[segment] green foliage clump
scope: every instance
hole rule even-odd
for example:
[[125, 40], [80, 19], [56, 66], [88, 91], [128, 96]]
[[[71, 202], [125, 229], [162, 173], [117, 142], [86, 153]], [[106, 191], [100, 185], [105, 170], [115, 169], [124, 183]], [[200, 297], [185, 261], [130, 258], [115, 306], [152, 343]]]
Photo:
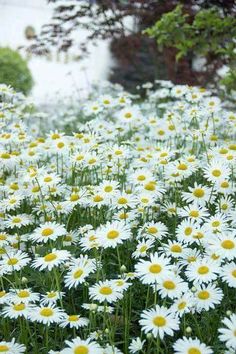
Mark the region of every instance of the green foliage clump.
[[[151, 27], [145, 30], [146, 34], [155, 39], [160, 49], [171, 47], [176, 48], [176, 60], [186, 57], [203, 56], [207, 59], [207, 66], [212, 69], [212, 66], [215, 65], [215, 71], [218, 69], [220, 64], [229, 66], [229, 73], [235, 72], [236, 46], [236, 18], [232, 15], [223, 13], [219, 8], [213, 7], [209, 9], [203, 9], [198, 11], [193, 18], [188, 14], [184, 13], [182, 5], [178, 5], [174, 10], [165, 14]], [[236, 89], [236, 83], [229, 75], [226, 80], [223, 80], [223, 84], [230, 82], [229, 90]], [[231, 84], [234, 81], [234, 85]]]
[[33, 85], [33, 79], [30, 71], [27, 64], [26, 60], [24, 60], [18, 52], [13, 50], [9, 48], [0, 48], [0, 82], [5, 84], [10, 85], [17, 91], [21, 91], [25, 94], [29, 93]]

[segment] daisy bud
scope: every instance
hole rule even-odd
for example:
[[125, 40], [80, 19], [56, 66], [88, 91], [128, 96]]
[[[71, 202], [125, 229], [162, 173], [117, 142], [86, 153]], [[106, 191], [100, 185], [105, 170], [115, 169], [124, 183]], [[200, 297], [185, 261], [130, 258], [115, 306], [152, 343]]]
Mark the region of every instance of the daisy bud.
[[98, 306], [97, 304], [92, 304], [91, 306], [91, 310], [94, 311], [96, 311]]
[[123, 273], [127, 271], [127, 269], [125, 265], [122, 265], [120, 268], [120, 272]]
[[197, 288], [196, 290], [196, 287], [193, 286], [191, 289], [191, 290], [193, 293], [196, 292]]
[[153, 337], [151, 333], [148, 333], [146, 336], [146, 338], [149, 340], [153, 338], [151, 337]]
[[23, 284], [24, 284], [28, 282], [28, 278], [24, 277], [23, 276], [21, 280]]
[[228, 310], [227, 309], [226, 314], [227, 316], [231, 316], [232, 315], [232, 311]]
[[192, 328], [189, 326], [185, 328], [187, 329], [185, 330], [186, 334], [190, 334], [192, 332]]
[[105, 330], [106, 335], [107, 334], [109, 333], [109, 329], [107, 327]]

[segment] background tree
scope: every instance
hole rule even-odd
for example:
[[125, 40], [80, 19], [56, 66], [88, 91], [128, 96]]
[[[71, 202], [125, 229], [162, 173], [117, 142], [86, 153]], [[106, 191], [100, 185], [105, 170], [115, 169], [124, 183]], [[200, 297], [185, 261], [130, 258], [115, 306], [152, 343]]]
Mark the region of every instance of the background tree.
[[[52, 47], [56, 47], [59, 51], [67, 51], [72, 45], [77, 46], [75, 32], [81, 28], [89, 29], [89, 33], [86, 39], [78, 49], [82, 54], [86, 55], [88, 40], [96, 43], [96, 39], [111, 39], [111, 49], [116, 62], [116, 65], [111, 76], [111, 81], [119, 82], [132, 91], [140, 83], [157, 79], [169, 79], [175, 83], [200, 84], [211, 81], [216, 72], [224, 63], [220, 54], [210, 53], [207, 57], [208, 69], [212, 63], [211, 72], [207, 72], [205, 68], [196, 68], [196, 58], [193, 50], [187, 50], [176, 60], [176, 56], [179, 52], [174, 43], [163, 43], [158, 45], [154, 33], [149, 32], [150, 37], [144, 34], [143, 30], [150, 26], [154, 31], [155, 24], [161, 19], [163, 15], [175, 9], [177, 5], [181, 4], [183, 13], [189, 16], [183, 16], [184, 21], [190, 25], [194, 22], [196, 15], [203, 11], [212, 9], [221, 16], [221, 21], [236, 14], [235, 0], [213, 0], [207, 1], [195, 0], [181, 1], [171, 0], [167, 1], [163, 0], [113, 0], [81, 1], [70, 1], [48, 0], [55, 5], [52, 20], [47, 24], [43, 26], [40, 34], [36, 36], [29, 48], [30, 51], [40, 54], [49, 52]], [[219, 30], [219, 23], [215, 24], [213, 19], [208, 25], [208, 36], [204, 40], [208, 41], [211, 36], [210, 28], [216, 26]], [[162, 29], [168, 34], [170, 29], [165, 27], [169, 21], [165, 21]], [[177, 14], [178, 26], [180, 25], [181, 16]], [[173, 22], [171, 27], [175, 33], [175, 23]], [[132, 26], [127, 26], [127, 22], [132, 22]], [[223, 31], [229, 29], [225, 24]]]

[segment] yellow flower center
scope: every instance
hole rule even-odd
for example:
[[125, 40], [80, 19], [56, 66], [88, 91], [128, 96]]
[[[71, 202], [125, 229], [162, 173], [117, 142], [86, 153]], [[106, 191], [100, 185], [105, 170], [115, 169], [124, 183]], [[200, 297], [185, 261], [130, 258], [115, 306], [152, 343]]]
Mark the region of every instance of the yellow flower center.
[[51, 253], [47, 254], [44, 258], [44, 259], [46, 262], [50, 262], [56, 259], [57, 257], [58, 256], [54, 253]]
[[74, 349], [74, 354], [88, 354], [89, 352], [88, 348], [87, 347], [83, 345], [80, 345], [75, 348]]
[[229, 183], [226, 181], [225, 181], [221, 183], [221, 187], [224, 188], [228, 188], [229, 187]]
[[200, 188], [198, 188], [194, 190], [193, 195], [198, 198], [202, 198], [205, 194], [204, 190]]
[[52, 177], [49, 176], [44, 178], [44, 182], [46, 182], [47, 183], [52, 181]]
[[132, 114], [129, 112], [128, 111], [125, 115], [125, 118], [129, 118], [128, 119], [132, 117]]
[[138, 181], [143, 181], [147, 178], [143, 175], [139, 175], [137, 178]]
[[181, 253], [182, 251], [182, 247], [181, 246], [176, 244], [177, 245], [173, 245], [171, 248], [171, 251], [175, 253]]
[[6, 352], [10, 350], [10, 348], [6, 345], [0, 345], [0, 352]]
[[19, 223], [23, 220], [21, 218], [17, 217], [16, 217], [12, 219], [12, 222], [17, 224], [18, 223]]
[[112, 289], [110, 287], [106, 286], [105, 286], [101, 288], [100, 288], [99, 292], [103, 295], [108, 295], [112, 294]]
[[191, 212], [190, 210], [189, 216], [194, 217], [199, 217], [199, 212], [196, 210], [192, 210]]
[[7, 236], [3, 234], [0, 234], [0, 241], [3, 241], [7, 239]]
[[231, 240], [224, 240], [221, 244], [221, 246], [225, 249], [233, 249], [235, 247], [235, 243]]
[[154, 274], [157, 274], [161, 272], [162, 268], [159, 264], [153, 264], [149, 267], [149, 271]]
[[70, 315], [68, 318], [68, 319], [70, 322], [74, 322], [78, 320], [79, 320], [79, 316], [75, 315]]
[[146, 184], [144, 188], [149, 191], [153, 191], [157, 188], [155, 188], [155, 184], [150, 182], [151, 183]]
[[73, 202], [78, 200], [79, 199], [79, 195], [77, 194], [72, 194], [70, 197], [70, 201], [72, 201]]
[[164, 317], [160, 316], [157, 316], [153, 318], [153, 324], [158, 327], [162, 327], [166, 325], [166, 319]]
[[16, 258], [10, 258], [7, 263], [9, 265], [14, 265], [18, 263], [18, 259]]
[[44, 228], [46, 229], [42, 230], [41, 235], [46, 237], [52, 235], [54, 233], [53, 229], [49, 228]]
[[119, 232], [115, 230], [112, 230], [107, 233], [107, 238], [110, 239], [115, 239], [119, 236]]
[[210, 297], [210, 293], [208, 291], [204, 290], [202, 292], [201, 290], [198, 294], [198, 298], [202, 300], [206, 300]]
[[81, 269], [79, 269], [75, 271], [73, 275], [73, 278], [76, 279], [80, 278], [83, 274], [85, 272]]
[[152, 226], [154, 227], [149, 227], [147, 230], [148, 233], [153, 234], [157, 233], [157, 231], [158, 231], [156, 227]]
[[113, 189], [113, 187], [111, 186], [106, 186], [104, 189], [104, 191], [108, 193], [112, 191]]
[[94, 195], [93, 201], [95, 202], [99, 202], [103, 201], [103, 197], [102, 197], [98, 195], [96, 195], [95, 197]]
[[141, 246], [140, 251], [142, 253], [146, 252], [146, 251], [148, 247], [146, 245], [142, 245], [144, 246]]
[[60, 135], [56, 133], [55, 133], [51, 135], [51, 138], [54, 140], [58, 139], [59, 137], [60, 139]]
[[221, 176], [221, 171], [217, 169], [216, 169], [212, 171], [212, 175], [215, 177], [217, 177]]
[[40, 311], [40, 315], [44, 317], [51, 317], [54, 313], [54, 311], [50, 308], [44, 308]]
[[218, 221], [213, 221], [212, 224], [213, 227], [219, 227], [220, 226], [220, 222]]
[[184, 231], [184, 232], [186, 236], [190, 236], [193, 230], [191, 227], [186, 227]]
[[186, 302], [182, 301], [184, 302], [179, 303], [178, 308], [179, 310], [183, 310], [186, 306]]
[[0, 156], [2, 159], [10, 159], [10, 154], [8, 153], [2, 153]]
[[0, 291], [0, 297], [1, 299], [4, 295], [5, 297], [6, 291], [2, 290], [4, 291]]
[[51, 292], [47, 294], [47, 298], [53, 298], [57, 295], [56, 294], [55, 292]]
[[88, 160], [88, 164], [90, 164], [90, 165], [95, 163], [96, 161], [96, 159], [94, 158], [92, 158]]
[[236, 278], [236, 269], [231, 272], [233, 273], [231, 273], [234, 278]]
[[18, 292], [18, 297], [22, 298], [26, 298], [29, 297], [30, 293], [26, 290], [22, 290]]
[[199, 349], [195, 347], [192, 347], [188, 349], [188, 354], [201, 354], [202, 353]]
[[198, 273], [202, 275], [207, 274], [209, 272], [209, 268], [206, 266], [200, 266], [198, 269]]
[[24, 303], [19, 303], [21, 304], [17, 304], [13, 306], [13, 309], [16, 311], [21, 311], [25, 309], [25, 307], [26, 307]]
[[128, 200], [126, 198], [122, 197], [118, 199], [118, 204], [125, 205], [123, 204], [127, 204]]
[[178, 170], [182, 170], [183, 171], [188, 169], [186, 168], [188, 168], [186, 164], [182, 163], [178, 165], [177, 168]]
[[176, 286], [174, 282], [172, 281], [164, 281], [163, 284], [164, 288], [169, 289], [167, 290], [172, 290], [176, 288]]

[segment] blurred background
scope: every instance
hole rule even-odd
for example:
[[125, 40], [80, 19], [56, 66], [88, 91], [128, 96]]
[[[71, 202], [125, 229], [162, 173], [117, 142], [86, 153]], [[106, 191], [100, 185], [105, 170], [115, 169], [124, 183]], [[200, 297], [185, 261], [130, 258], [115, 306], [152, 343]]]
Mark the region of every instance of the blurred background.
[[235, 19], [236, 5], [234, 0], [191, 1], [159, 0], [96, 0], [85, 1], [75, 0], [0, 0], [0, 83], [4, 82], [27, 94], [30, 93], [36, 101], [49, 101], [59, 93], [71, 96], [75, 91], [88, 90], [92, 83], [106, 80], [123, 85], [128, 91], [135, 92], [143, 83], [158, 80], [170, 80], [177, 84], [208, 86], [234, 96], [236, 87], [235, 50], [236, 24]]

